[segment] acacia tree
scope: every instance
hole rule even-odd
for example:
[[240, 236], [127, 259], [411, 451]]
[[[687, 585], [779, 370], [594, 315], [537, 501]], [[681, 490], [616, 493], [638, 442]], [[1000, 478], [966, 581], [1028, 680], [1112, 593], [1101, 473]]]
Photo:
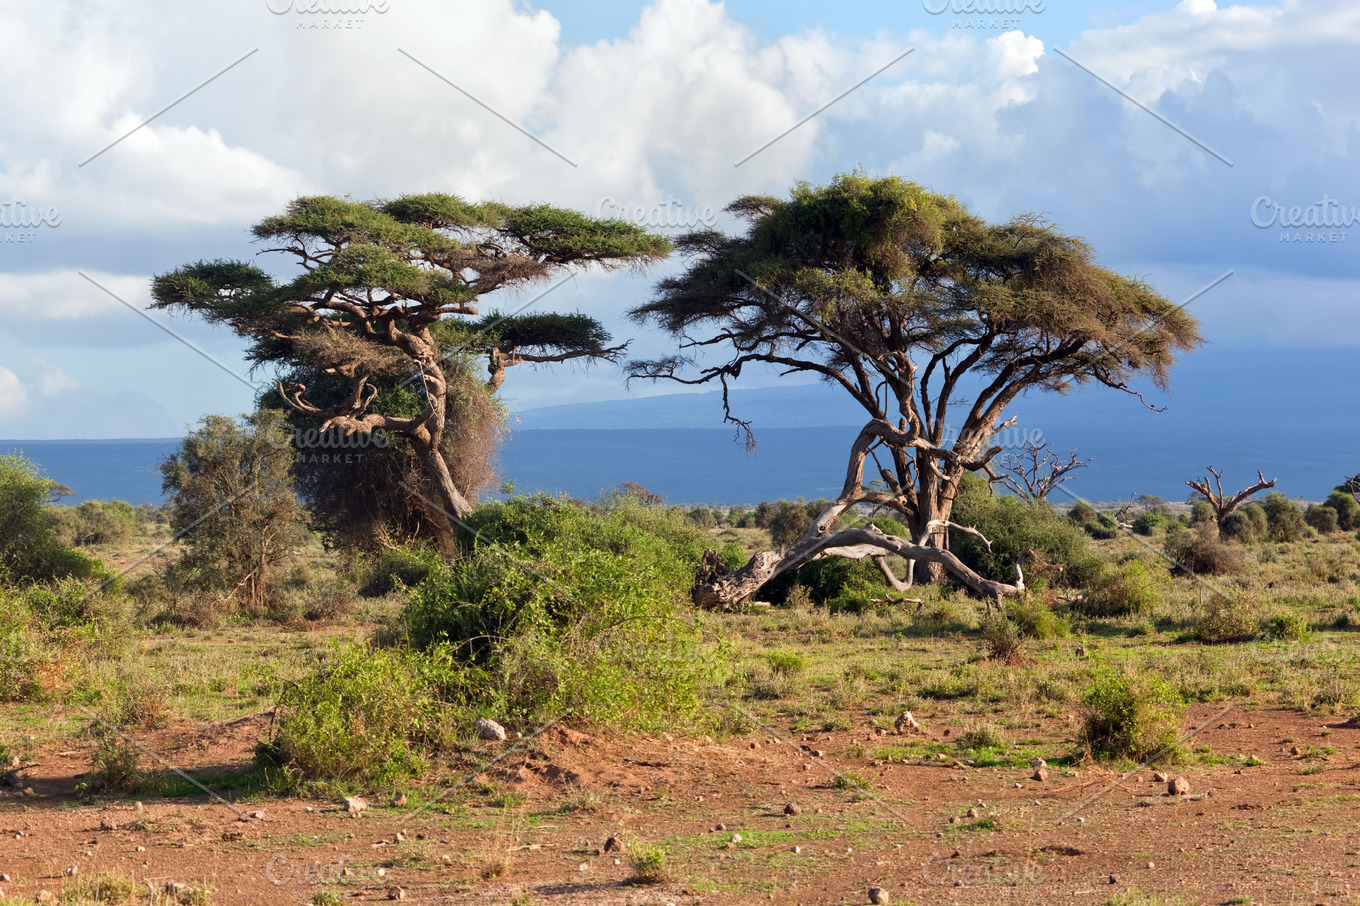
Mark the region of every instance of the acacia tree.
[[1277, 479], [1265, 480], [1262, 472], [1258, 469], [1258, 483], [1231, 496], [1224, 493], [1221, 486], [1221, 473], [1210, 466], [1206, 468], [1214, 480], [1211, 487], [1209, 476], [1184, 482], [1208, 502], [1214, 513], [1214, 520], [1222, 536], [1224, 529], [1224, 523], [1227, 518], [1252, 496], [1261, 491], [1275, 487]]
[[[442, 441], [449, 426], [449, 380], [445, 360], [451, 348], [486, 356], [491, 391], [499, 387], [507, 367], [524, 362], [613, 359], [621, 353], [598, 323], [584, 315], [504, 317], [478, 322], [482, 297], [501, 290], [514, 292], [579, 268], [643, 267], [669, 254], [669, 241], [621, 220], [599, 219], [544, 205], [513, 207], [496, 203], [470, 203], [448, 194], [425, 194], [362, 203], [325, 196], [299, 198], [252, 229], [255, 238], [270, 244], [265, 250], [291, 256], [301, 273], [280, 282], [254, 265], [238, 261], [199, 261], [153, 279], [153, 308], [187, 311], [230, 327], [251, 341], [249, 355], [256, 366], [273, 365], [284, 371], [311, 370], [332, 377], [344, 391], [313, 399], [305, 380], [279, 379], [277, 394], [289, 408], [316, 418], [322, 429], [368, 434], [379, 429], [406, 439], [441, 507], [460, 519], [471, 510], [467, 488], [458, 487]], [[413, 374], [417, 405], [404, 407], [396, 394], [383, 398], [381, 382], [403, 372]]]
[[[678, 339], [678, 355], [629, 364], [629, 377], [722, 385], [725, 417], [751, 437], [751, 422], [731, 412], [728, 385], [748, 367], [773, 366], [786, 373], [815, 375], [841, 388], [869, 417], [852, 448], [842, 492], [799, 540], [777, 551], [756, 554], [747, 566], [728, 575], [715, 557], [708, 558], [694, 589], [696, 603], [723, 607], [743, 599], [771, 577], [820, 556], [880, 557], [896, 552], [910, 561], [907, 581], [937, 579], [944, 568], [991, 598], [1023, 589], [1021, 573], [1014, 584], [984, 580], [948, 551], [949, 518], [961, 478], [972, 470], [997, 478], [989, 463], [1001, 448], [988, 445], [1009, 403], [1026, 390], [1064, 392], [1078, 384], [1096, 383], [1141, 397], [1131, 383], [1140, 376], [1166, 388], [1175, 353], [1200, 343], [1195, 320], [1144, 283], [1099, 267], [1088, 244], [1030, 216], [990, 225], [956, 201], [895, 177], [874, 179], [858, 173], [840, 176], [825, 188], [799, 184], [788, 199], [741, 197], [726, 209], [749, 224], [741, 236], [707, 230], [677, 240], [690, 263], [683, 273], [661, 281], [655, 298], [630, 312], [638, 322], [658, 325]], [[896, 539], [872, 528], [832, 531], [837, 516], [860, 502], [897, 512], [911, 535]], [[863, 470], [872, 457], [881, 485], [866, 485]]]
[[1072, 478], [1071, 473], [1078, 469], [1088, 467], [1092, 459], [1080, 460], [1076, 450], [1070, 450], [1065, 462], [1049, 444], [1032, 440], [1026, 442], [1018, 452], [1010, 453], [1003, 457], [998, 464], [1002, 473], [999, 482], [1017, 496], [1027, 500], [1045, 500], [1053, 491]]

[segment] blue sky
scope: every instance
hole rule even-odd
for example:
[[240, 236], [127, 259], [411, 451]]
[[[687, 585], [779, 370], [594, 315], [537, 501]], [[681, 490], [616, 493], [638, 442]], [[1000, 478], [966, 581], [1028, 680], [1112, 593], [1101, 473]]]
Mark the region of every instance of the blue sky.
[[[204, 413], [248, 410], [253, 390], [228, 372], [243, 369], [238, 339], [197, 323], [151, 315], [228, 366], [225, 371], [130, 309], [145, 307], [149, 276], [199, 258], [255, 256], [246, 229], [299, 194], [321, 192], [365, 198], [434, 189], [511, 202], [543, 201], [606, 214], [669, 205], [676, 226], [696, 222], [741, 193], [780, 194], [800, 178], [818, 182], [859, 165], [873, 174], [895, 173], [952, 194], [991, 219], [1037, 211], [1092, 242], [1104, 264], [1144, 277], [1179, 302], [1230, 271], [1232, 275], [1189, 304], [1216, 352], [1249, 358], [1273, 348], [1353, 357], [1359, 346], [1360, 228], [1282, 230], [1275, 209], [1360, 208], [1360, 106], [1352, 67], [1360, 37], [1360, 5], [1350, 0], [1284, 0], [1248, 4], [1042, 1], [1014, 14], [938, 13], [942, 0], [761, 3], [684, 1], [539, 3], [390, 0], [352, 15], [302, 13], [283, 0], [240, 0], [215, 5], [0, 1], [8, 39], [0, 73], [15, 90], [0, 98], [0, 204], [0, 383], [0, 438], [173, 436]], [[665, 351], [667, 338], [639, 332], [620, 317], [665, 269], [644, 276], [583, 274], [550, 296], [555, 305], [595, 313], [642, 355]], [[518, 408], [624, 397], [617, 368], [512, 372], [504, 394]], [[403, 49], [572, 160], [572, 167], [403, 57]], [[911, 53], [744, 164], [735, 162], [910, 48]], [[1280, 373], [1274, 402], [1314, 391], [1311, 377]], [[237, 60], [238, 64], [140, 129], [148, 118]], [[753, 387], [777, 380], [755, 373]]]

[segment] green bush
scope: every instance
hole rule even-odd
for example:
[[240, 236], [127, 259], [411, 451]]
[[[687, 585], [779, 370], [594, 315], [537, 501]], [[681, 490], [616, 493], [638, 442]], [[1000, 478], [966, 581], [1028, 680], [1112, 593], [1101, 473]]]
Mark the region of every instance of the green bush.
[[1024, 641], [1024, 637], [1018, 625], [1002, 612], [995, 612], [985, 616], [980, 625], [982, 640], [990, 658], [1008, 663], [1018, 660]]
[[1093, 506], [1088, 502], [1084, 500], [1079, 500], [1070, 508], [1067, 514], [1067, 518], [1075, 524], [1084, 525], [1093, 522], [1097, 519], [1097, 513]]
[[1084, 524], [1083, 529], [1087, 535], [1096, 540], [1110, 540], [1118, 535], [1118, 524], [1114, 518], [1107, 513], [1100, 513], [1094, 522]]
[[1324, 534], [1329, 534], [1335, 532], [1340, 528], [1338, 511], [1334, 507], [1327, 505], [1311, 505], [1306, 512], [1305, 517], [1306, 523], [1318, 532]]
[[1338, 512], [1338, 529], [1345, 531], [1352, 531], [1360, 528], [1360, 504], [1352, 494], [1340, 489], [1332, 491], [1324, 503]]
[[1268, 519], [1264, 507], [1255, 503], [1249, 503], [1226, 516], [1221, 527], [1222, 535], [1227, 538], [1245, 543], [1256, 543], [1266, 540], [1269, 533]]
[[1060, 615], [1054, 612], [1042, 596], [1033, 595], [1020, 599], [1011, 599], [1006, 602], [1005, 609], [1006, 614], [1014, 624], [1022, 637], [1031, 639], [1042, 640], [1066, 637], [1069, 633], [1069, 627], [1066, 620]]
[[58, 539], [48, 505], [60, 486], [40, 475], [36, 466], [19, 454], [0, 455], [0, 580], [45, 582], [61, 578], [100, 579], [108, 577], [100, 561], [69, 548]]
[[1206, 500], [1200, 499], [1193, 503], [1190, 515], [1190, 524], [1195, 525], [1207, 522], [1216, 522], [1215, 512], [1211, 504]]
[[459, 723], [467, 723], [471, 712], [449, 706], [476, 696], [475, 673], [456, 663], [445, 646], [422, 652], [353, 645], [335, 648], [322, 666], [284, 688], [276, 711], [275, 737], [258, 751], [257, 760], [265, 765], [281, 765], [293, 779], [324, 779], [379, 788], [422, 773], [428, 755], [444, 748], [454, 739]]
[[68, 546], [82, 546], [100, 544], [117, 544], [125, 542], [136, 534], [139, 522], [136, 510], [131, 504], [119, 500], [109, 501], [90, 500], [73, 507], [58, 506], [48, 509], [59, 541]]
[[418, 585], [442, 564], [442, 557], [432, 548], [420, 543], [386, 549], [360, 571], [358, 594], [364, 597], [382, 597], [400, 587], [412, 588]]
[[1146, 536], [1153, 534], [1155, 530], [1175, 521], [1165, 513], [1159, 510], [1152, 509], [1144, 512], [1133, 520], [1132, 529], [1135, 533]]
[[1118, 566], [1108, 568], [1085, 592], [1078, 606], [1081, 612], [1089, 616], [1100, 617], [1118, 616], [1151, 610], [1156, 601], [1156, 583], [1152, 569], [1144, 561], [1131, 560]]
[[1281, 493], [1273, 491], [1265, 499], [1263, 506], [1268, 522], [1270, 540], [1282, 542], [1296, 541], [1303, 537], [1305, 525], [1302, 513], [1296, 503]]
[[436, 569], [409, 596], [388, 637], [422, 648], [448, 643], [461, 661], [484, 669], [489, 689], [504, 700], [508, 717], [553, 716], [571, 711], [583, 718], [632, 726], [659, 727], [699, 712], [699, 688], [718, 667], [717, 652], [702, 639], [701, 617], [689, 605], [688, 593], [708, 538], [680, 514], [621, 498], [596, 511], [542, 496], [484, 504], [467, 521], [475, 535], [464, 558]]
[[956, 531], [950, 533], [950, 549], [966, 564], [984, 577], [1000, 581], [1013, 581], [1015, 564], [1026, 550], [1033, 550], [1047, 562], [1064, 566], [1059, 581], [1071, 587], [1085, 587], [1101, 573], [1103, 559], [1090, 545], [1082, 530], [1063, 517], [1046, 500], [1026, 501], [1010, 495], [992, 495], [983, 480], [966, 474], [950, 519], [958, 524], [977, 528], [992, 542], [990, 551], [976, 536]]
[[1081, 736], [1081, 743], [1096, 757], [1127, 758], [1137, 761], [1148, 761], [1156, 755], [1159, 761], [1169, 760], [1177, 754], [1177, 738], [1184, 705], [1181, 696], [1161, 677], [1149, 674], [1137, 679], [1102, 668], [1095, 675], [1090, 689], [1082, 699], [1085, 715]]
[[1245, 596], [1230, 596], [1215, 592], [1205, 603], [1203, 612], [1196, 621], [1195, 635], [1201, 642], [1216, 643], [1247, 640], [1257, 635], [1260, 629], [1252, 602]]
[[1267, 626], [1267, 633], [1273, 639], [1283, 641], [1301, 641], [1308, 635], [1308, 622], [1303, 617], [1293, 613], [1284, 613], [1275, 617]]

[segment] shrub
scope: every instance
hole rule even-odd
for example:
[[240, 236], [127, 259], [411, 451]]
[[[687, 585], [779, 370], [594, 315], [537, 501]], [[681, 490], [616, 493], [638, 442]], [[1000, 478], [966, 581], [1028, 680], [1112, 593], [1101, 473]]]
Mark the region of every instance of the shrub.
[[58, 540], [47, 505], [61, 486], [41, 476], [36, 466], [19, 454], [0, 455], [0, 579], [46, 582], [62, 578], [107, 578], [100, 561], [70, 549]]
[[1085, 592], [1078, 606], [1081, 612], [1089, 616], [1102, 617], [1118, 616], [1150, 610], [1156, 602], [1156, 584], [1153, 573], [1144, 561], [1131, 560], [1119, 566], [1108, 568]]
[[804, 658], [799, 654], [792, 652], [773, 651], [767, 652], [764, 656], [772, 671], [779, 674], [788, 675], [795, 675], [800, 674], [807, 668]]
[[1101, 573], [1102, 561], [1080, 529], [1059, 515], [1055, 508], [1045, 500], [1027, 501], [1008, 495], [992, 495], [983, 480], [966, 473], [950, 519], [961, 525], [975, 527], [992, 542], [990, 551], [973, 535], [957, 532], [950, 533], [950, 549], [966, 564], [984, 577], [1001, 581], [1013, 581], [1015, 564], [1026, 550], [1033, 550], [1046, 562], [1064, 567], [1058, 578], [1063, 584], [1081, 588]]
[[88, 794], [127, 793], [137, 790], [145, 784], [146, 778], [140, 767], [140, 754], [137, 748], [117, 734], [107, 729], [100, 729], [96, 747], [91, 757], [93, 769], [81, 791]]
[[109, 501], [90, 500], [73, 507], [53, 507], [48, 511], [60, 542], [69, 546], [123, 543], [135, 535], [138, 527], [137, 512], [131, 504], [119, 500]]
[[1245, 543], [1254, 543], [1266, 540], [1269, 532], [1267, 515], [1263, 507], [1255, 503], [1248, 503], [1226, 517], [1221, 527], [1222, 535], [1227, 538]]
[[1241, 552], [1223, 543], [1216, 527], [1209, 523], [1203, 523], [1192, 529], [1177, 528], [1168, 533], [1164, 546], [1165, 554], [1177, 563], [1179, 568], [1198, 575], [1223, 575], [1233, 573], [1241, 569], [1243, 564], [1243, 557]]
[[1088, 523], [1083, 526], [1083, 530], [1092, 538], [1098, 540], [1110, 540], [1118, 535], [1118, 524], [1114, 518], [1107, 513], [1100, 513], [1094, 522]]
[[870, 559], [852, 560], [835, 556], [810, 562], [797, 569], [780, 574], [763, 586], [760, 593], [762, 598], [777, 604], [791, 604], [790, 598], [795, 587], [802, 587], [813, 604], [825, 605], [839, 600], [838, 606], [832, 609], [856, 611], [863, 609], [869, 596], [881, 596], [887, 586], [877, 568]]
[[1003, 733], [993, 724], [984, 722], [970, 725], [958, 735], [955, 741], [960, 750], [975, 751], [989, 749], [1000, 752], [1008, 747], [1008, 743]]
[[1005, 605], [1005, 612], [1023, 638], [1041, 640], [1065, 637], [1070, 630], [1065, 619], [1053, 611], [1047, 602], [1040, 596], [1031, 595], [1021, 599], [1008, 600]]
[[1268, 522], [1270, 540], [1282, 542], [1298, 541], [1303, 536], [1305, 524], [1302, 513], [1295, 502], [1279, 492], [1271, 492], [1265, 499], [1263, 506]]
[[784, 546], [800, 538], [812, 524], [812, 519], [805, 504], [781, 500], [777, 504], [774, 512], [769, 519], [768, 526], [771, 534], [772, 542], [775, 546]]
[[1081, 736], [1082, 743], [1094, 756], [1148, 761], [1156, 756], [1161, 760], [1174, 756], [1180, 720], [1184, 709], [1183, 700], [1166, 681], [1155, 675], [1146, 675], [1136, 680], [1124, 674], [1102, 669], [1094, 676], [1092, 686], [1081, 702], [1086, 710]]
[[1338, 529], [1345, 531], [1352, 531], [1360, 528], [1360, 504], [1352, 494], [1340, 489], [1332, 491], [1324, 503], [1338, 512]]
[[1258, 635], [1259, 629], [1253, 604], [1244, 596], [1230, 596], [1217, 592], [1205, 603], [1203, 612], [1196, 621], [1195, 634], [1200, 641], [1211, 643], [1246, 640]]
[[1324, 534], [1329, 534], [1335, 532], [1340, 528], [1338, 511], [1334, 507], [1327, 505], [1311, 505], [1305, 515], [1305, 522], [1318, 532]]
[[425, 768], [425, 756], [449, 743], [460, 718], [466, 722], [467, 714], [450, 708], [448, 703], [472, 698], [474, 675], [456, 666], [446, 647], [424, 653], [353, 645], [335, 648], [322, 666], [285, 687], [279, 700], [274, 738], [257, 752], [257, 761], [265, 765], [280, 764], [296, 779], [322, 778], [377, 787], [417, 775]]
[[467, 521], [477, 538], [463, 559], [439, 567], [407, 595], [407, 604], [386, 637], [425, 648], [448, 643], [460, 661], [483, 668], [489, 692], [503, 698], [509, 716], [556, 715], [572, 710], [582, 718], [645, 727], [666, 725], [699, 711], [699, 688], [718, 667], [717, 652], [702, 640], [701, 628], [687, 598], [708, 538], [679, 514], [624, 498], [597, 512], [542, 496], [481, 505]]
[[1084, 500], [1079, 500], [1070, 508], [1067, 514], [1067, 518], [1075, 524], [1084, 525], [1092, 522], [1097, 519], [1097, 513], [1093, 506], [1088, 502]]
[[1308, 623], [1303, 617], [1293, 613], [1285, 613], [1275, 617], [1267, 626], [1267, 634], [1274, 639], [1284, 641], [1302, 641], [1308, 634]]
[[717, 526], [717, 520], [712, 511], [709, 507], [700, 505], [693, 508], [687, 513], [687, 518], [698, 527], [705, 529], [710, 529]]
[[1192, 507], [1190, 515], [1190, 521], [1192, 525], [1196, 525], [1207, 522], [1216, 522], [1215, 512], [1212, 505], [1206, 500], [1201, 499], [1195, 501]]
[[1165, 513], [1159, 510], [1153, 509], [1144, 512], [1134, 519], [1131, 527], [1135, 533], [1146, 536], [1153, 534], [1156, 529], [1174, 521]]
[[658, 884], [669, 880], [669, 872], [666, 862], [666, 852], [662, 848], [633, 843], [629, 848], [629, 859], [632, 872], [628, 880], [635, 884]]
[[990, 658], [1009, 663], [1017, 661], [1025, 639], [1015, 622], [1001, 612], [996, 612], [986, 616], [981, 623], [981, 635]]
[[422, 543], [387, 548], [360, 572], [358, 593], [364, 597], [382, 597], [402, 586], [412, 588], [418, 585], [442, 564], [442, 557], [432, 548]]

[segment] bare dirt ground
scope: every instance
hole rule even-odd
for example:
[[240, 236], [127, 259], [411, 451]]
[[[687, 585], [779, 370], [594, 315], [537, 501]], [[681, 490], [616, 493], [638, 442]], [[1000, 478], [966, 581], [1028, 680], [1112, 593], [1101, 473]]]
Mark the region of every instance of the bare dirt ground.
[[[385, 901], [392, 896], [419, 903], [560, 904], [870, 903], [869, 888], [880, 888], [892, 904], [1052, 903], [1345, 904], [1360, 900], [1360, 727], [1289, 712], [1200, 705], [1190, 709], [1188, 725], [1209, 724], [1193, 741], [1225, 757], [1193, 759], [1169, 770], [1189, 781], [1189, 794], [1176, 796], [1146, 768], [1125, 776], [1093, 765], [1051, 766], [1047, 781], [1033, 780], [1029, 766], [979, 767], [951, 760], [873, 758], [901, 738], [877, 735], [867, 722], [847, 731], [776, 738], [772, 729], [725, 740], [586, 734], [559, 724], [533, 739], [484, 746], [490, 768], [431, 806], [441, 789], [421, 787], [400, 808], [377, 796], [358, 818], [330, 799], [247, 797], [226, 805], [204, 794], [140, 794], [142, 801], [81, 799], [76, 788], [90, 764], [89, 746], [39, 748], [18, 771], [27, 791], [9, 788], [0, 797], [0, 882], [6, 896], [28, 898], [109, 871], [158, 887], [172, 881], [213, 888], [217, 904], [287, 904]], [[187, 722], [137, 734], [137, 741], [211, 786], [247, 767], [268, 715], [223, 725]], [[664, 848], [670, 880], [652, 885], [630, 883], [632, 843]], [[928, 737], [944, 722], [928, 712], [918, 715]], [[604, 851], [610, 836], [622, 841], [623, 851]], [[1071, 749], [1054, 737], [1054, 756]]]

